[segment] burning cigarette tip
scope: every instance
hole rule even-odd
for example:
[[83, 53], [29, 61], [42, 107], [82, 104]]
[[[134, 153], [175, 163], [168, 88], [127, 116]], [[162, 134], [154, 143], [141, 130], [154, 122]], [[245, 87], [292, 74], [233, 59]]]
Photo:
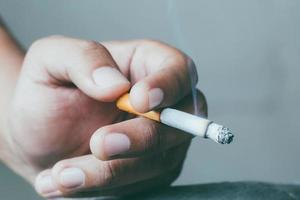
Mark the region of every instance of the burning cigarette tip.
[[234, 136], [229, 129], [223, 126], [221, 126], [218, 131], [219, 131], [218, 138], [218, 143], [223, 144], [230, 144], [233, 140]]

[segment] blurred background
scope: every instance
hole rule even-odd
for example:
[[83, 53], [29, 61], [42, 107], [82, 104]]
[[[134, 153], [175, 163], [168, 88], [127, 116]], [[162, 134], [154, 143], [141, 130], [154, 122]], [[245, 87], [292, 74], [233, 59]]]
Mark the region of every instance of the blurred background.
[[[28, 0], [24, 1], [12, 0], [0, 0], [0, 14], [12, 32], [26, 49], [36, 39], [54, 34], [58, 34], [100, 41], [111, 40], [122, 40], [142, 38], [149, 38], [161, 40], [171, 44], [183, 50], [193, 58], [198, 68], [199, 80], [198, 88], [205, 93], [208, 101], [210, 118], [231, 128], [236, 136], [234, 143], [230, 145], [222, 146], [207, 140], [195, 139], [191, 147], [181, 175], [174, 185], [227, 181], [252, 180], [285, 183], [291, 183], [300, 182], [300, 125], [299, 121], [300, 109], [300, 11], [300, 1], [296, 0], [283, 1], [277, 0], [269, 0], [265, 1], [257, 0], [246, 1], [242, 0], [171, 0], [167, 1], [159, 0], [132, 0], [124, 1], [112, 0], [108, 1], [94, 0], [62, 0], [58, 1], [46, 0]], [[0, 197], [7, 200], [23, 198], [30, 199], [40, 199], [25, 182], [0, 164]]]

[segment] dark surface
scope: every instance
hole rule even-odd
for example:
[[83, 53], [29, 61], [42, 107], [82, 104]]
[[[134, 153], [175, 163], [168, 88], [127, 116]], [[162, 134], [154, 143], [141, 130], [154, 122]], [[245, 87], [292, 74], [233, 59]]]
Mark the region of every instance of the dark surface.
[[[221, 183], [216, 183], [180, 186], [175, 186], [162, 189], [153, 189], [150, 191], [123, 198], [132, 200], [138, 199], [145, 200], [211, 200], [251, 200], [249, 199], [262, 200], [268, 199], [275, 200], [300, 200], [300, 185], [284, 184], [275, 184], [259, 182], [225, 182]], [[36, 195], [32, 188], [20, 178], [10, 179], [12, 172], [0, 165], [0, 171], [4, 171], [7, 173], [1, 173], [2, 184], [0, 181], [0, 199], [10, 200], [23, 199], [34, 200], [43, 199]], [[94, 200], [99, 199], [112, 199], [116, 200], [116, 198], [90, 198]], [[22, 190], [16, 190], [16, 188], [22, 188]], [[82, 200], [86, 198], [78, 198]], [[17, 195], [23, 198], [16, 197]], [[29, 193], [25, 191], [27, 191], [32, 191]]]
[[279, 200], [300, 199], [300, 185], [288, 185], [274, 184], [254, 182], [235, 182], [233, 183], [226, 182], [220, 183], [205, 184], [186, 186], [178, 186], [172, 187], [162, 190], [155, 190], [151, 192], [147, 193], [142, 193], [138, 195], [132, 196], [125, 198], [126, 199], [160, 200], [175, 200], [195, 200], [193, 199], [202, 200], [235, 200], [239, 199], [246, 200], [264, 200], [268, 199], [275, 200]]

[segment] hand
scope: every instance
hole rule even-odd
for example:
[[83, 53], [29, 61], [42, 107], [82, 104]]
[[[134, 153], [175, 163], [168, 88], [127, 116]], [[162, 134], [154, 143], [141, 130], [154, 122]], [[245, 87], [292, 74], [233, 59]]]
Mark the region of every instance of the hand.
[[[170, 184], [179, 174], [191, 139], [190, 135], [141, 117], [133, 117], [118, 110], [115, 105], [115, 100], [130, 89], [130, 100], [134, 107], [141, 112], [176, 104], [178, 108], [192, 112], [193, 106], [191, 98], [186, 96], [190, 93], [192, 80], [197, 80], [197, 72], [192, 73], [190, 78], [189, 69], [195, 70], [193, 63], [188, 57], [178, 50], [160, 42], [144, 40], [124, 42], [114, 42], [100, 43], [57, 36], [39, 40], [31, 46], [25, 58], [5, 128], [4, 134], [1, 139], [6, 145], [5, 151], [2, 155], [4, 162], [19, 174], [35, 185], [38, 193], [45, 197], [97, 195], [118, 195], [142, 190], [146, 188]], [[202, 115], [206, 115], [207, 107], [203, 96], [200, 92], [198, 106]]]

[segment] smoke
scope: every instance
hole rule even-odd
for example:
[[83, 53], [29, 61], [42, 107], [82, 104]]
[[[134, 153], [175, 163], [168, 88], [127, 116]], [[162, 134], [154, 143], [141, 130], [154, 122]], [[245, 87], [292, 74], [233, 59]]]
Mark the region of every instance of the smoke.
[[188, 52], [188, 46], [183, 33], [181, 25], [181, 21], [178, 12], [178, 6], [177, 0], [168, 0], [167, 3], [167, 14], [170, 27], [171, 26], [173, 41], [175, 42], [176, 46], [190, 55], [191, 52]]
[[[183, 51], [187, 54], [192, 58], [194, 57], [192, 52], [190, 48], [189, 47], [188, 42], [184, 39], [186, 38], [184, 34], [183, 29], [181, 25], [181, 20], [179, 14], [178, 8], [178, 4], [177, 0], [167, 0], [167, 15], [172, 34], [173, 40], [177, 48], [181, 49]], [[192, 89], [191, 87], [192, 97], [193, 95], [194, 114], [199, 116], [200, 115], [198, 105], [198, 98], [196, 86], [196, 80], [192, 77], [195, 77], [194, 74], [197, 73], [195, 64], [193, 62], [189, 62], [188, 67], [189, 67], [189, 71], [191, 83]]]

